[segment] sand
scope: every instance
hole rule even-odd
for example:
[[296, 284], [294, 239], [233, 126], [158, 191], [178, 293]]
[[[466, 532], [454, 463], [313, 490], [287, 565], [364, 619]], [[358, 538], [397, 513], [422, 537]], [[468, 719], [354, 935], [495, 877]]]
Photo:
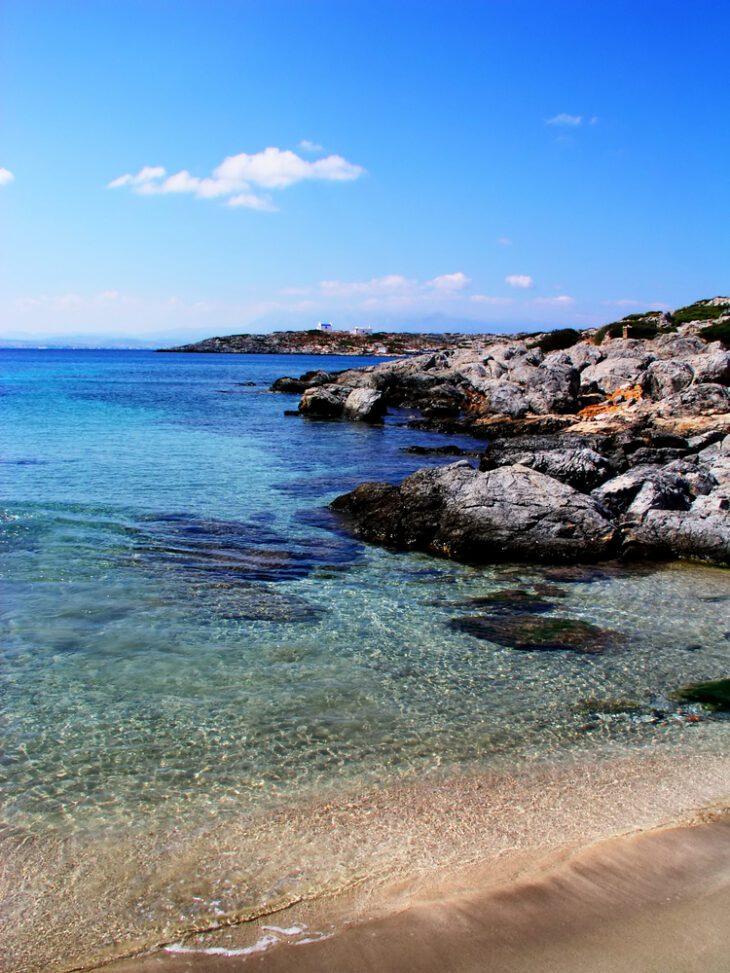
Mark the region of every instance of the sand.
[[[611, 838], [581, 849], [562, 849], [490, 863], [433, 878], [416, 889], [392, 888], [383, 895], [375, 918], [367, 918], [367, 911], [333, 934], [323, 932], [347, 910], [341, 902], [298, 911], [298, 924], [290, 925], [291, 915], [275, 918], [281, 942], [265, 949], [266, 928], [257, 931], [261, 951], [232, 957], [205, 953], [160, 953], [106, 967], [114, 973], [236, 973], [239, 969], [273, 973], [527, 973], [726, 973], [730, 967], [730, 813], [717, 811], [701, 815], [695, 823]], [[199, 942], [199, 949], [216, 949], [209, 943]], [[349, 909], [357, 911], [357, 903], [349, 901]]]

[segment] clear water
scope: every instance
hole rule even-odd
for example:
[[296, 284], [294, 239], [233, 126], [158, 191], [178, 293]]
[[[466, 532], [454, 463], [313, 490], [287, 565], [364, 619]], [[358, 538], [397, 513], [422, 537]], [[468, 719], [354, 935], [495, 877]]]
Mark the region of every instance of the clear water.
[[503, 588], [540, 583], [544, 572], [528, 567], [477, 568], [366, 547], [333, 530], [325, 507], [333, 497], [365, 479], [397, 480], [430, 461], [401, 451], [408, 444], [443, 444], [443, 437], [407, 430], [397, 414], [382, 427], [305, 420], [283, 414], [297, 399], [267, 392], [273, 378], [319, 367], [348, 368], [362, 360], [294, 357], [163, 355], [145, 352], [1, 351], [0, 356], [0, 578], [0, 751], [1, 820], [15, 832], [36, 836], [123, 833], [143, 827], [164, 836], [208, 822], [340, 793], [477, 767], [516, 766], [553, 754], [611, 746], [625, 751], [696, 732], [699, 748], [726, 749], [728, 723], [706, 731], [671, 722], [658, 725], [607, 720], [588, 732], [582, 701], [591, 697], [648, 699], [692, 680], [726, 675], [730, 653], [730, 572], [685, 564], [643, 571], [608, 571], [590, 583], [563, 584], [552, 614], [585, 620], [618, 633], [619, 646], [603, 655], [514, 651], [449, 629], [449, 619], [474, 612], [464, 601]]

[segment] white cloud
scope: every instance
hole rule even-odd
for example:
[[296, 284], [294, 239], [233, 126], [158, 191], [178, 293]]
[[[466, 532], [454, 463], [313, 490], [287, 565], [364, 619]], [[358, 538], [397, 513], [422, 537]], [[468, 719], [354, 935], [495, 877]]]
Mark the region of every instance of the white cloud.
[[120, 188], [126, 186], [140, 187], [146, 184], [162, 178], [166, 175], [166, 171], [163, 167], [155, 166], [145, 166], [135, 175], [127, 173], [113, 180], [107, 184], [107, 188]]
[[227, 205], [231, 207], [242, 207], [264, 212], [277, 212], [279, 207], [276, 207], [268, 196], [261, 196], [251, 193], [240, 193], [233, 196], [228, 199]]
[[355, 302], [353, 306], [365, 309], [397, 309], [428, 310], [446, 305], [452, 308], [471, 299], [465, 292], [472, 280], [462, 272], [458, 271], [423, 280], [419, 280], [398, 274], [392, 274], [361, 281], [324, 280], [320, 282], [318, 290], [321, 298], [336, 302], [344, 301]]
[[428, 281], [426, 286], [442, 291], [451, 292], [461, 290], [471, 282], [470, 278], [462, 272], [457, 272], [438, 276]]
[[401, 275], [387, 275], [379, 278], [373, 278], [367, 281], [356, 281], [352, 282], [333, 280], [324, 280], [320, 282], [320, 292], [326, 296], [349, 297], [357, 295], [367, 296], [389, 294], [414, 290], [418, 283]]
[[475, 294], [470, 296], [469, 300], [475, 304], [488, 305], [504, 305], [513, 303], [513, 299], [508, 297], [500, 297], [481, 294]]
[[307, 139], [303, 139], [298, 144], [298, 148], [309, 153], [321, 153], [324, 149], [322, 145], [313, 141]]
[[532, 276], [521, 274], [512, 274], [505, 277], [505, 282], [510, 286], [514, 288], [524, 289], [528, 289], [532, 287], [534, 283]]
[[556, 295], [558, 296], [541, 298], [536, 299], [535, 303], [554, 306], [570, 306], [576, 303], [574, 298], [568, 295]]
[[268, 189], [283, 189], [304, 181], [353, 181], [363, 175], [366, 170], [336, 154], [313, 161], [306, 160], [292, 151], [269, 147], [255, 154], [242, 153], [227, 157], [206, 177], [194, 176], [186, 168], [168, 176], [165, 168], [146, 166], [136, 174], [125, 173], [108, 183], [108, 188], [116, 189], [126, 187], [139, 194], [146, 195], [174, 193], [188, 194], [205, 199], [229, 196], [228, 205], [266, 211], [276, 211], [270, 197], [253, 192], [252, 187]]
[[0, 186], [9, 184], [10, 182], [14, 181], [15, 176], [11, 171], [4, 167], [0, 167]]
[[550, 125], [559, 126], [577, 127], [581, 125], [583, 121], [583, 116], [564, 113], [560, 113], [546, 120], [546, 124]]

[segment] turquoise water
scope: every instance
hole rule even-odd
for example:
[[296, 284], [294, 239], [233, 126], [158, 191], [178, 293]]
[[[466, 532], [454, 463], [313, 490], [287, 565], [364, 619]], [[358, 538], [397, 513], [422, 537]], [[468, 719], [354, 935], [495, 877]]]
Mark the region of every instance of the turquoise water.
[[662, 739], [719, 750], [727, 746], [726, 723], [708, 730], [673, 721], [596, 720], [587, 728], [584, 699], [632, 698], [648, 702], [685, 682], [726, 675], [730, 650], [730, 575], [724, 570], [684, 565], [634, 571], [605, 570], [576, 583], [554, 583], [552, 615], [577, 618], [616, 632], [616, 646], [602, 655], [514, 651], [451, 629], [449, 620], [475, 611], [464, 602], [496, 590], [545, 582], [543, 570], [527, 567], [476, 568], [366, 547], [338, 532], [325, 507], [333, 497], [364, 479], [398, 480], [426, 462], [401, 450], [411, 444], [443, 444], [443, 438], [404, 428], [404, 415], [390, 416], [383, 428], [284, 416], [297, 399], [267, 392], [273, 378], [318, 367], [349, 368], [360, 360], [293, 357], [164, 355], [145, 352], [3, 351], [0, 355], [0, 577], [1, 820], [15, 832], [37, 836], [124, 833], [143, 827], [164, 837], [228, 815], [247, 815], [358, 789], [482, 767], [515, 766], [565, 752], [650, 747]]

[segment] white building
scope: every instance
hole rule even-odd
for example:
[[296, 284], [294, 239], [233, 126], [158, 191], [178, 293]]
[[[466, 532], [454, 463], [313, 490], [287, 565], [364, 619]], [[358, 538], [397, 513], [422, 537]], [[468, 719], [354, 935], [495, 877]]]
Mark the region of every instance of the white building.
[[333, 327], [332, 323], [328, 322], [320, 321], [318, 323], [317, 328], [322, 331], [332, 331]]
[[351, 335], [358, 336], [368, 336], [372, 334], [372, 327], [356, 327], [351, 330]]

